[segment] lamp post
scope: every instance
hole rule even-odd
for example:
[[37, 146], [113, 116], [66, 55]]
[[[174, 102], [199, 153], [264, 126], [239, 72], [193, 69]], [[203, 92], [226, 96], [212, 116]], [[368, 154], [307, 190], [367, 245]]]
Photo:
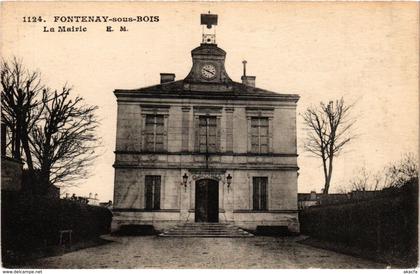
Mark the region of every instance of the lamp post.
[[232, 182], [232, 177], [229, 173], [228, 176], [226, 178], [227, 188], [229, 192], [229, 190], [230, 186]]
[[182, 177], [183, 181], [182, 179], [182, 184], [184, 187], [185, 192], [186, 192], [188, 179], [188, 176], [185, 172], [184, 175]]

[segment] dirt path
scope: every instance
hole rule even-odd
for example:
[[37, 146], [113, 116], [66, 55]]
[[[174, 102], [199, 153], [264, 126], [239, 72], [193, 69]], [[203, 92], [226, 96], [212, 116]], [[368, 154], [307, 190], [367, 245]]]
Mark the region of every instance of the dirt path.
[[243, 238], [163, 238], [152, 236], [145, 237], [106, 237], [114, 242], [104, 245], [65, 254], [60, 256], [41, 259], [30, 263], [27, 267], [38, 268], [162, 268], [383, 268], [386, 266], [374, 262], [300, 244], [296, 242], [297, 238], [292, 237], [284, 238], [263, 237]]

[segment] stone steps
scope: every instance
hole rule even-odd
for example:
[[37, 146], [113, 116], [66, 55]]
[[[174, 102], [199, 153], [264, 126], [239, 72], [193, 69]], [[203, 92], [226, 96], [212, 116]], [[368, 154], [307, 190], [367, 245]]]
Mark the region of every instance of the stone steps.
[[243, 237], [252, 237], [252, 234], [235, 226], [231, 224], [217, 223], [186, 223], [177, 225], [162, 233], [158, 236], [165, 237], [220, 237], [232, 238]]

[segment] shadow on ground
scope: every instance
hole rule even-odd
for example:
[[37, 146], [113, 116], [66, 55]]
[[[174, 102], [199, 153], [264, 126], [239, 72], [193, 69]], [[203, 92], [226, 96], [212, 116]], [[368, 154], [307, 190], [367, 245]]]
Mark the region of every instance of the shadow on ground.
[[143, 236], [158, 235], [160, 232], [154, 229], [154, 226], [150, 225], [124, 225], [117, 231], [111, 234], [114, 236]]
[[2, 250], [2, 266], [5, 268], [24, 268], [31, 265], [32, 262], [39, 259], [51, 257], [56, 256], [60, 256], [71, 252], [75, 252], [83, 249], [102, 246], [114, 241], [102, 238], [97, 238], [91, 240], [78, 242], [70, 246], [49, 246], [44, 248], [40, 248], [36, 250], [24, 252], [18, 252], [20, 253], [4, 250]]
[[342, 243], [336, 242], [325, 241], [310, 237], [306, 237], [296, 242], [306, 245], [336, 252], [353, 256], [359, 258], [371, 260], [380, 263], [382, 263], [392, 268], [416, 268], [418, 265], [418, 261], [411, 258], [406, 258], [400, 260], [401, 256], [392, 256], [392, 254], [385, 256], [382, 254], [378, 254], [373, 250], [362, 249], [357, 247], [347, 245]]

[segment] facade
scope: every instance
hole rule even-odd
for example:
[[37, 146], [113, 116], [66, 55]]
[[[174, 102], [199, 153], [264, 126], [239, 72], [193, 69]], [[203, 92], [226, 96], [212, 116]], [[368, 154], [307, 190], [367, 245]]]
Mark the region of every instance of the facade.
[[117, 129], [115, 159], [115, 180], [112, 230], [117, 230], [124, 225], [152, 225], [159, 231], [183, 222], [211, 222], [232, 223], [243, 228], [253, 230], [260, 226], [287, 226], [290, 231], [299, 232], [297, 200], [296, 104], [300, 96], [292, 94], [280, 94], [255, 87], [255, 76], [246, 76], [245, 67], [241, 83], [233, 81], [228, 75], [224, 67], [226, 52], [215, 44], [215, 35], [203, 35], [203, 41], [200, 46], [192, 50], [192, 69], [185, 79], [175, 81], [175, 74], [161, 73], [161, 84], [133, 90], [114, 90], [118, 105]]

